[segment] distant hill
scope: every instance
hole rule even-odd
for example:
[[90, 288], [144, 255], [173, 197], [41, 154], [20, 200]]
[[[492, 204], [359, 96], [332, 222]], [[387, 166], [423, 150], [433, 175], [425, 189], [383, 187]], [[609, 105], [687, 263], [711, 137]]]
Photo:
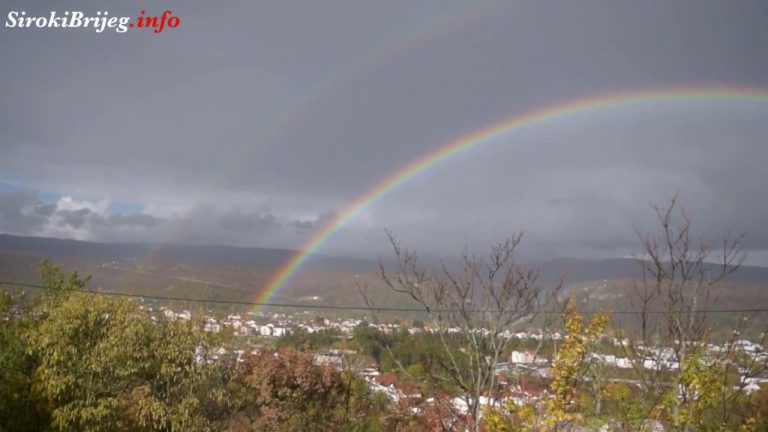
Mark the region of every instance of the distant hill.
[[[606, 259], [596, 260], [584, 260], [567, 258], [548, 261], [541, 265], [542, 279], [548, 283], [556, 281], [559, 275], [566, 274], [568, 284], [575, 284], [592, 281], [634, 278], [640, 276], [640, 266], [636, 260], [629, 258]], [[738, 271], [730, 275], [727, 279], [730, 282], [757, 283], [768, 283], [768, 267], [742, 266]]]
[[[191, 245], [132, 243], [104, 243], [41, 237], [30, 237], [0, 234], [0, 252], [20, 253], [55, 258], [106, 261], [148, 261], [160, 263], [182, 263], [206, 265], [228, 265], [270, 267], [276, 267], [287, 261], [296, 251], [285, 249], [253, 248], [213, 245]], [[375, 263], [361, 259], [315, 255], [307, 263], [306, 268], [310, 270], [327, 271], [369, 271]]]
[[[49, 257], [66, 270], [76, 270], [93, 276], [92, 288], [137, 294], [233, 301], [254, 301], [278, 268], [296, 252], [290, 250], [201, 245], [162, 245], [119, 243], [100, 243], [57, 239], [0, 235], [0, 280], [38, 283], [37, 264], [44, 257]], [[317, 255], [273, 298], [273, 302], [343, 306], [364, 306], [357, 287], [363, 285], [370, 288], [378, 306], [395, 307], [413, 307], [412, 302], [385, 289], [376, 274], [378, 267], [376, 262], [359, 259]], [[557, 259], [541, 264], [541, 283], [549, 287], [563, 274], [567, 276], [566, 290], [591, 305], [614, 309], [628, 309], [627, 296], [631, 278], [638, 276], [639, 266], [633, 259], [611, 259], [597, 260]], [[724, 304], [731, 306], [768, 305], [768, 268], [746, 266], [728, 278], [722, 298]]]
[[[0, 234], [0, 280], [35, 284], [39, 282], [37, 267], [41, 259], [50, 258], [65, 271], [77, 270], [83, 275], [92, 275], [90, 288], [146, 296], [154, 295], [172, 297], [244, 302], [255, 301], [279, 267], [295, 254], [293, 250], [202, 245], [164, 245], [121, 243], [101, 243], [51, 238], [27, 237]], [[302, 273], [294, 277], [280, 293], [272, 297], [273, 302], [287, 303], [364, 306], [357, 288], [358, 283], [372, 284], [377, 281], [373, 274], [378, 266], [375, 262], [359, 259], [318, 255], [313, 255], [302, 268]]]
[[[30, 237], [0, 234], [0, 252], [56, 258], [102, 262], [111, 261], [132, 261], [171, 264], [181, 263], [210, 266], [242, 266], [272, 268], [280, 266], [297, 252], [293, 250], [266, 248], [250, 248], [215, 245], [193, 245], [130, 243], [104, 243], [41, 237]], [[631, 278], [639, 275], [639, 266], [634, 259], [611, 259], [589, 260], [565, 258], [545, 262], [540, 265], [543, 282], [550, 284], [565, 273], [568, 283], [577, 283], [607, 279]], [[314, 254], [303, 267], [306, 271], [368, 273], [377, 271], [378, 264], [371, 260]], [[745, 266], [728, 279], [733, 282], [768, 283], [768, 268], [763, 267]]]

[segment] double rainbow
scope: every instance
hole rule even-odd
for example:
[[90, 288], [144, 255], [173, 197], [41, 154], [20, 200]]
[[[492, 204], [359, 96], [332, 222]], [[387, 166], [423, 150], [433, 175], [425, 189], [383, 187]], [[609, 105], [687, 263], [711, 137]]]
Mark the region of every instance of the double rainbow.
[[310, 256], [322, 247], [335, 234], [368, 207], [407, 182], [441, 162], [513, 132], [576, 114], [615, 108], [627, 105], [650, 102], [665, 102], [679, 100], [716, 100], [720, 99], [751, 100], [768, 102], [768, 88], [737, 86], [689, 86], [684, 87], [656, 88], [606, 93], [576, 99], [543, 107], [504, 119], [462, 136], [441, 145], [403, 166], [396, 171], [385, 177], [364, 193], [359, 196], [337, 214], [335, 218], [316, 231], [300, 249], [274, 273], [267, 285], [260, 290], [254, 302], [264, 305], [300, 270]]

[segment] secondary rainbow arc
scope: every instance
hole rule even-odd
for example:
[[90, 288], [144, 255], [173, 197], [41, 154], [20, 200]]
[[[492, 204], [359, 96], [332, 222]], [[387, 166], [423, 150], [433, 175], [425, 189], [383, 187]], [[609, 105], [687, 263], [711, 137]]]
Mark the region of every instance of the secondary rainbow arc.
[[339, 212], [336, 217], [317, 230], [292, 257], [283, 264], [273, 275], [266, 286], [260, 290], [255, 302], [261, 304], [268, 303], [271, 297], [277, 293], [301, 267], [313, 253], [319, 249], [336, 233], [368, 207], [400, 186], [437, 164], [483, 144], [523, 128], [538, 125], [574, 114], [607, 109], [645, 102], [661, 102], [677, 100], [706, 99], [728, 99], [768, 101], [768, 88], [727, 85], [729, 86], [694, 86], [644, 89], [598, 94], [542, 107], [516, 115], [491, 124], [443, 144], [404, 165], [382, 179]]

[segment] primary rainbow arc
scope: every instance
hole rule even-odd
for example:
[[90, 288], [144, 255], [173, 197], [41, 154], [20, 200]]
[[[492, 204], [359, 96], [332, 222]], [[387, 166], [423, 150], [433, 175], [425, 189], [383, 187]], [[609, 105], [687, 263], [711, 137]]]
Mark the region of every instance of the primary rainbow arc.
[[339, 212], [335, 218], [316, 231], [295, 255], [283, 264], [259, 293], [255, 302], [261, 305], [269, 302], [270, 298], [276, 294], [301, 267], [313, 253], [319, 249], [337, 232], [369, 206], [397, 188], [437, 164], [471, 149], [522, 128], [536, 125], [578, 113], [607, 109], [635, 103], [698, 99], [730, 99], [768, 101], [768, 88], [733, 86], [690, 86], [688, 87], [655, 88], [599, 94], [542, 107], [494, 123], [441, 145], [412, 161], [385, 177]]

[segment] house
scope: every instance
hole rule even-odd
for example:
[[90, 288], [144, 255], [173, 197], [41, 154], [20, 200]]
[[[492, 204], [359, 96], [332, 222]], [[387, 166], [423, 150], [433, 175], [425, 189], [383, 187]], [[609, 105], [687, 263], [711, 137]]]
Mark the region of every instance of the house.
[[272, 330], [273, 326], [272, 324], [268, 324], [268, 325], [261, 326], [259, 329], [259, 334], [262, 336], [272, 336]]
[[338, 355], [331, 352], [323, 352], [319, 353], [314, 353], [314, 363], [318, 365], [335, 365], [340, 366], [342, 363], [342, 357]]
[[536, 361], [536, 355], [532, 352], [527, 350], [523, 352], [516, 351], [512, 351], [510, 358], [510, 362], [514, 364], [534, 364]]
[[207, 332], [212, 332], [217, 333], [221, 331], [221, 325], [217, 322], [216, 318], [208, 317], [203, 327], [203, 330]]
[[422, 394], [416, 385], [408, 381], [400, 381], [394, 373], [386, 373], [373, 377], [372, 390], [383, 392], [389, 396], [393, 401], [398, 402], [404, 400], [410, 400], [422, 398]]

